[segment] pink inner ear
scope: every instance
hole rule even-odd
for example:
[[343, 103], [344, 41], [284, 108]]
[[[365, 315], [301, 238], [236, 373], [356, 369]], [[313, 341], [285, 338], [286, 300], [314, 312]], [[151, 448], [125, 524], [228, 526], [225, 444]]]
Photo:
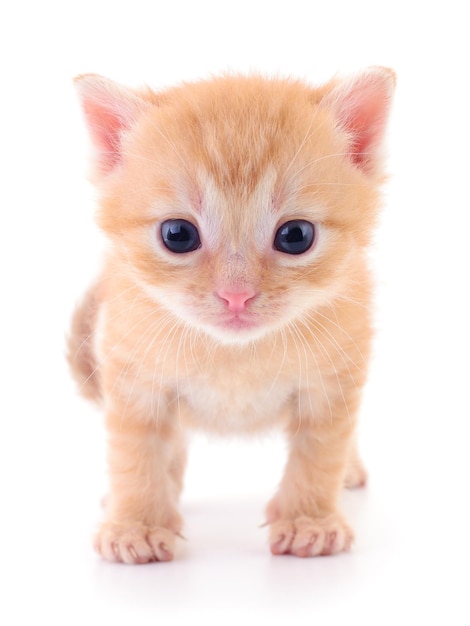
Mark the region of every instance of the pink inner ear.
[[360, 165], [369, 161], [372, 156], [371, 151], [381, 139], [387, 117], [388, 101], [382, 94], [378, 94], [372, 93], [362, 101], [358, 109], [354, 110], [348, 125], [350, 131], [353, 135], [353, 145], [351, 157], [354, 163]]
[[125, 127], [122, 119], [111, 110], [107, 109], [93, 101], [90, 100], [83, 103], [83, 108], [93, 140], [99, 151], [99, 159], [100, 165], [103, 171], [108, 172], [119, 162], [121, 157], [120, 146], [120, 136]]
[[338, 118], [341, 124], [351, 135], [351, 159], [355, 164], [364, 169], [368, 169], [374, 159], [376, 150], [384, 132], [387, 119], [390, 101], [394, 86], [394, 76], [392, 72], [378, 67], [376, 70], [359, 77], [356, 81], [351, 84], [337, 87], [335, 91], [333, 105], [337, 112]]
[[363, 103], [362, 107], [357, 110], [349, 122], [348, 128], [353, 135], [353, 147], [351, 157], [354, 162], [359, 165], [363, 164], [370, 159], [371, 155], [370, 150], [380, 139], [385, 125], [387, 112], [385, 104], [383, 100], [372, 99]]
[[122, 159], [122, 138], [124, 133], [132, 127], [145, 108], [146, 102], [130, 90], [120, 86], [105, 78], [97, 75], [90, 74], [77, 77], [75, 82], [90, 134], [97, 151], [97, 165], [101, 174], [108, 174]]

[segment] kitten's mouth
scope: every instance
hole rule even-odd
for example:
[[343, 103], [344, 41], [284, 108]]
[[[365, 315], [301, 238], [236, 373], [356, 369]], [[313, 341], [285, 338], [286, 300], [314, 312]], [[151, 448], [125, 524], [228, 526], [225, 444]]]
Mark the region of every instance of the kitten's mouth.
[[216, 338], [223, 343], [230, 344], [244, 344], [258, 339], [265, 335], [268, 330], [265, 320], [261, 316], [249, 314], [245, 312], [228, 315], [220, 315], [211, 319], [205, 326], [208, 333]]
[[258, 324], [253, 317], [247, 315], [239, 314], [235, 314], [230, 316], [225, 316], [219, 319], [216, 325], [228, 330], [237, 331], [251, 330], [259, 326], [259, 322]]

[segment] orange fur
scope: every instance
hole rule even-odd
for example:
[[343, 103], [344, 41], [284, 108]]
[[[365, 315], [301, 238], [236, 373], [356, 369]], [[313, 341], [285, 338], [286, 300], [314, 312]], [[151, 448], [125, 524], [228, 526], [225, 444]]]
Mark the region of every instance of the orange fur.
[[[392, 71], [374, 67], [351, 80], [335, 80], [317, 89], [292, 80], [229, 76], [181, 86], [162, 93], [128, 90], [100, 77], [88, 74], [76, 82], [96, 151], [95, 179], [101, 198], [98, 222], [113, 243], [101, 276], [74, 317], [69, 352], [72, 369], [84, 393], [102, 402], [109, 438], [110, 493], [104, 521], [97, 535], [96, 548], [108, 560], [135, 563], [173, 559], [175, 537], [183, 528], [177, 505], [184, 471], [186, 426], [219, 433], [250, 433], [277, 426], [285, 429], [291, 447], [284, 478], [267, 510], [272, 554], [307, 556], [338, 553], [350, 548], [354, 534], [336, 508], [341, 487], [363, 484], [366, 476], [354, 443], [356, 416], [366, 375], [370, 346], [370, 283], [365, 253], [375, 221], [382, 177], [379, 149], [394, 84]], [[296, 256], [273, 248], [276, 230], [290, 220], [305, 220], [315, 226], [317, 237], [312, 248]], [[162, 244], [160, 225], [169, 219], [183, 219], [197, 226], [202, 246], [182, 255], [170, 251]]]

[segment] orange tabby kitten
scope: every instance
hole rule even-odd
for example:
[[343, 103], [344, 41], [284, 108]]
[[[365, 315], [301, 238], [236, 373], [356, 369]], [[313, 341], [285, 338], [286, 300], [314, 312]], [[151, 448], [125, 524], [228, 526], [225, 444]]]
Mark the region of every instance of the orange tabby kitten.
[[382, 174], [378, 155], [395, 81], [390, 69], [372, 68], [349, 80], [335, 80], [317, 89], [293, 80], [230, 76], [182, 86], [159, 93], [129, 90], [101, 77], [88, 74], [77, 79], [78, 92], [96, 151], [95, 181], [100, 194], [99, 224], [111, 242], [103, 272], [75, 314], [70, 341], [70, 363], [83, 393], [103, 405], [109, 437], [110, 492], [106, 504], [106, 516], [96, 537], [96, 548], [106, 560], [134, 563], [171, 560], [183, 521], [177, 509], [185, 462], [185, 428], [196, 427], [223, 434], [255, 432], [278, 425], [286, 431], [291, 450], [280, 488], [267, 507], [271, 553], [303, 557], [338, 553], [350, 549], [354, 534], [338, 510], [340, 487], [364, 484], [366, 476], [355, 447], [356, 416], [365, 379], [370, 346], [370, 284], [365, 252], [375, 220]]

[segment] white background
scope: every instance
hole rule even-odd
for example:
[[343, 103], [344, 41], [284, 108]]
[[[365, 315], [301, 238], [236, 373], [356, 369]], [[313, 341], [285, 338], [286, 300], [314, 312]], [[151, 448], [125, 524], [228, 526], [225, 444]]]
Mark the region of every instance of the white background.
[[[344, 624], [346, 620], [364, 624], [469, 624], [469, 399], [469, 196], [468, 21], [462, 1], [355, 2], [275, 2], [103, 1], [59, 2], [5, 2], [0, 14], [1, 78], [0, 154], [1, 352], [2, 414], [0, 424], [1, 624], [20, 624], [184, 624], [202, 616], [208, 624], [267, 623]], [[356, 529], [357, 541], [351, 555], [307, 560], [269, 555], [266, 529], [259, 529], [264, 506], [279, 481], [284, 459], [283, 443], [275, 436], [254, 442], [195, 439], [182, 506], [188, 541], [180, 544], [175, 562], [136, 567], [105, 564], [92, 552], [90, 538], [100, 514], [99, 501], [106, 489], [104, 436], [98, 411], [77, 396], [64, 363], [64, 340], [72, 307], [98, 267], [102, 243], [93, 223], [94, 196], [86, 180], [87, 138], [70, 80], [76, 73], [97, 72], [134, 87], [147, 82], [156, 88], [230, 69], [295, 75], [316, 83], [339, 71], [350, 72], [376, 63], [395, 67], [399, 80], [388, 140], [391, 178], [373, 255], [378, 284], [375, 358], [362, 410], [361, 447], [371, 475], [367, 490], [344, 494], [343, 507]]]

